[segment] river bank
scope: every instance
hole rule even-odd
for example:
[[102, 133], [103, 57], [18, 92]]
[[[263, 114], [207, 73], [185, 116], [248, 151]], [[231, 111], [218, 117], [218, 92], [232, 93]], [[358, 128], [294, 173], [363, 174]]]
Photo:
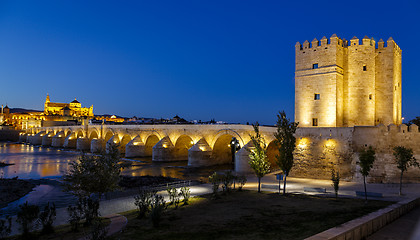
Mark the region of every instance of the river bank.
[[2, 208], [8, 205], [9, 203], [19, 199], [27, 194], [33, 190], [37, 184], [36, 185], [33, 181], [27, 180], [23, 180], [14, 178], [10, 179], [5, 179], [1, 178], [0, 181], [0, 208]]

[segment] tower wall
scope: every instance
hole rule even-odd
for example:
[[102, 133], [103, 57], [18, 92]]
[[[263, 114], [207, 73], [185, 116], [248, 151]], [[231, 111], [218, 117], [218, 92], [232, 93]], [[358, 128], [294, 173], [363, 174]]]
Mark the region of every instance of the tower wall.
[[302, 45], [298, 42], [295, 47], [296, 56], [295, 69], [295, 121], [299, 123], [299, 127], [336, 127], [373, 126], [379, 124], [401, 124], [401, 51], [391, 38], [385, 48], [382, 40], [378, 42], [378, 49], [375, 41], [366, 37], [360, 40], [355, 37], [350, 42], [339, 38], [334, 34], [329, 40], [325, 37], [319, 41], [315, 39], [310, 43], [306, 40]]
[[[341, 99], [343, 94], [342, 84], [343, 80], [343, 67], [336, 64], [343, 62], [342, 58], [343, 52], [341, 39], [336, 37], [332, 37], [329, 44], [327, 39], [322, 39], [319, 43], [315, 38], [311, 45], [307, 41], [303, 45], [297, 44], [296, 49], [295, 108], [295, 116], [300, 125], [306, 127], [312, 126], [313, 120], [317, 118], [318, 126], [342, 126], [342, 105], [336, 103], [342, 103]], [[319, 100], [315, 100], [315, 94], [319, 94]]]
[[361, 45], [359, 43], [359, 39], [352, 39], [348, 47], [346, 73], [348, 77], [347, 93], [348, 95], [347, 102], [348, 100], [347, 107], [348, 114], [347, 125], [350, 126], [372, 126], [376, 124], [374, 123], [375, 117], [375, 43], [368, 39], [364, 38]]

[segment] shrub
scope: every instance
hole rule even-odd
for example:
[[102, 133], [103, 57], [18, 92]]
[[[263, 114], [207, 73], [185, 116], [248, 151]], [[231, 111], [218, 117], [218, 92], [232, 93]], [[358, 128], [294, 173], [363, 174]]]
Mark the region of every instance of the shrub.
[[74, 206], [68, 206], [67, 210], [69, 215], [69, 222], [71, 226], [71, 230], [76, 233], [79, 229], [79, 225], [81, 220], [83, 216], [83, 209], [82, 209], [80, 204], [78, 204]]
[[232, 171], [228, 170], [225, 174], [221, 175], [221, 181], [223, 185], [223, 187], [222, 185], [223, 191], [229, 192], [229, 191], [231, 188], [234, 181], [235, 177], [232, 173]]
[[164, 199], [161, 195], [155, 194], [154, 193], [153, 199], [151, 204], [151, 208], [150, 217], [154, 228], [155, 227], [159, 227], [159, 226], [164, 209], [165, 211], [166, 205]]
[[54, 232], [53, 223], [56, 218], [56, 208], [54, 202], [50, 207], [50, 203], [48, 201], [48, 204], [44, 209], [39, 215], [39, 222], [42, 226], [41, 234], [48, 234]]
[[100, 218], [96, 218], [92, 223], [92, 226], [91, 231], [86, 238], [89, 240], [102, 240], [106, 239], [108, 231], [108, 230], [106, 226], [102, 221]]
[[338, 195], [340, 179], [339, 172], [335, 172], [334, 167], [331, 171], [331, 175], [332, 185], [334, 189], [335, 193], [335, 196], [337, 199]]
[[238, 184], [238, 189], [240, 192], [245, 184], [246, 184], [247, 180], [246, 176], [242, 175], [238, 176], [237, 177], [237, 181], [239, 185]]
[[150, 211], [150, 207], [152, 200], [153, 197], [156, 193], [156, 191], [144, 190], [140, 190], [138, 195], [134, 196], [135, 202], [134, 204], [137, 206], [139, 212], [138, 214], [138, 218], [142, 218]]
[[190, 188], [185, 186], [183, 187], [181, 187], [180, 192], [180, 196], [184, 197], [183, 198], [183, 201], [184, 205], [187, 205], [190, 197], [191, 191], [190, 193]]
[[218, 193], [219, 186], [221, 182], [221, 176], [215, 172], [213, 174], [209, 176], [209, 181], [212, 185], [213, 194], [216, 195], [217, 195], [217, 191]]
[[32, 239], [30, 232], [33, 230], [35, 220], [39, 219], [38, 218], [39, 212], [39, 207], [34, 205], [29, 205], [28, 202], [23, 203], [25, 204], [19, 205], [19, 210], [17, 214], [17, 223], [21, 225], [22, 235], [23, 239]]
[[10, 217], [6, 217], [6, 219], [0, 219], [0, 239], [5, 239], [11, 233], [12, 219]]
[[84, 226], [89, 226], [92, 224], [93, 220], [97, 219], [99, 216], [99, 200], [95, 200], [90, 197], [87, 197], [79, 199], [79, 204], [81, 204], [81, 208], [83, 211], [83, 218], [85, 219]]
[[178, 192], [176, 188], [167, 188], [168, 196], [169, 194], [170, 204], [174, 204], [177, 209], [179, 202], [179, 196]]

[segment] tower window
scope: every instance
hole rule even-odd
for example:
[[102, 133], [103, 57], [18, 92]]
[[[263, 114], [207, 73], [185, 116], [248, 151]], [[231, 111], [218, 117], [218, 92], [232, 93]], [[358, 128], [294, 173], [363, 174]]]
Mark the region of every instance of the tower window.
[[313, 64], [312, 69], [317, 69], [318, 67], [318, 63], [314, 63], [316, 64]]
[[369, 100], [372, 100], [372, 94], [369, 94]]
[[313, 118], [312, 121], [312, 126], [318, 126], [318, 119], [317, 118]]
[[314, 94], [314, 100], [320, 100], [320, 94]]
[[367, 69], [366, 65], [363, 66], [363, 71], [366, 71]]

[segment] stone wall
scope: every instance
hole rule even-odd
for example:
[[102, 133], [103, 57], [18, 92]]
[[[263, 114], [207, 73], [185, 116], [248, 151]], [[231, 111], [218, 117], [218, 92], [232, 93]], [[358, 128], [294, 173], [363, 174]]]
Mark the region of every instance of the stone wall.
[[[297, 147], [295, 155], [295, 166], [290, 175], [297, 177], [308, 177], [324, 179], [329, 179], [331, 175], [331, 168], [338, 169], [343, 180], [362, 181], [362, 177], [357, 164], [359, 158], [358, 153], [361, 149], [371, 146], [375, 149], [376, 155], [376, 160], [368, 178], [368, 182], [398, 182], [400, 171], [396, 166], [393, 150], [394, 146], [402, 146], [413, 149], [414, 155], [416, 159], [420, 159], [420, 133], [416, 125], [407, 126], [403, 124], [398, 127], [392, 124], [388, 126], [381, 125], [368, 127], [330, 128], [298, 128], [296, 135], [297, 139]], [[404, 181], [409, 182], [420, 182], [420, 168], [411, 167], [404, 174]]]

